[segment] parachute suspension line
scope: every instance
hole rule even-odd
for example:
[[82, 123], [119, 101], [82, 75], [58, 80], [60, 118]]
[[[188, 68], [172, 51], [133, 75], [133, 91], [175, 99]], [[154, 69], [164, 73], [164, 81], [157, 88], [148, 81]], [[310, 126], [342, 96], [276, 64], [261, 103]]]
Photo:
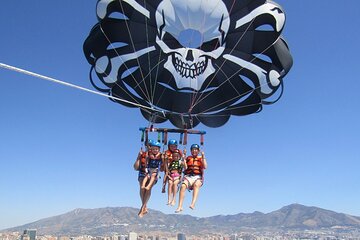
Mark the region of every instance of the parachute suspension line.
[[[135, 46], [131, 32], [127, 21], [125, 21], [126, 26], [130, 39], [132, 47], [133, 47], [133, 51], [136, 52], [137, 52]], [[140, 73], [142, 77], [142, 79], [144, 79], [144, 75], [140, 66], [141, 66], [139, 60], [139, 59], [140, 58], [136, 57], [137, 62], [139, 67]], [[122, 0], [119, 0], [119, 2], [122, 12], [125, 12], [123, 7]], [[146, 93], [147, 93], [148, 98], [150, 98], [150, 96], [148, 92], [148, 90], [146, 86], [146, 84], [144, 84]]]
[[[159, 63], [155, 66], [157, 67], [155, 80], [154, 89], [152, 97], [152, 101], [154, 102], [154, 98], [155, 94], [157, 87], [156, 89], [157, 82], [159, 71], [159, 67], [160, 63], [161, 63], [166, 60], [165, 59], [161, 60], [161, 57], [162, 51], [160, 51], [158, 62]], [[164, 89], [160, 95], [155, 105], [157, 106], [159, 103], [165, 91], [165, 87]], [[169, 79], [167, 83], [169, 83], [171, 81], [171, 77], [169, 77]]]
[[[271, 104], [275, 103], [280, 99], [283, 94], [284, 86], [284, 84], [281, 80], [280, 87], [281, 85], [281, 90], [280, 94], [275, 100], [271, 101], [263, 101], [260, 103], [265, 104]], [[246, 105], [234, 107], [230, 107], [226, 109], [228, 110], [232, 110], [244, 108], [259, 105], [257, 104], [250, 104]], [[242, 94], [245, 95], [249, 93], [254, 90], [250, 90], [246, 93]], [[260, 87], [253, 89], [255, 90], [256, 89], [261, 88], [262, 85], [258, 86]], [[229, 116], [227, 115], [216, 115], [219, 116]], [[210, 116], [204, 116], [207, 117], [212, 117]], [[198, 114], [202, 114], [204, 113], [200, 113]]]
[[[191, 101], [189, 105], [190, 105], [189, 110], [188, 109], [189, 114], [189, 116], [192, 111], [195, 104], [198, 93], [198, 91], [193, 91], [193, 93], [191, 95]], [[205, 27], [205, 25], [207, 18], [206, 14], [204, 14], [201, 26], [201, 29], [204, 33]], [[208, 15], [209, 16], [215, 11], [217, 10], [218, 6], [221, 2], [222, 1], [218, 1], [218, 2], [211, 11]], [[190, 22], [189, 17], [189, 11], [187, 11], [188, 15], [188, 22]], [[193, 38], [194, 34], [194, 32], [192, 32], [192, 36], [191, 39]], [[204, 0], [201, 0], [201, 2], [200, 6], [202, 5], [203, 1]], [[214, 49], [217, 47], [216, 45]], [[192, 125], [191, 123], [191, 127], [192, 129]]]
[[0, 67], [8, 70], [20, 73], [34, 77], [52, 82], [74, 88], [87, 92], [98, 95], [115, 100], [125, 103], [144, 109], [148, 109], [148, 110], [160, 112], [159, 110], [150, 108], [151, 107], [146, 106], [123, 99], [106, 94], [92, 90], [73, 84], [53, 78], [43, 75], [39, 74], [26, 70], [12, 66], [6, 64], [0, 63]]
[[[136, 84], [135, 88], [139, 87], [141, 90], [140, 84], [144, 82], [147, 76], [148, 78], [149, 74], [151, 77], [151, 71], [158, 67], [161, 63], [165, 61], [165, 59], [161, 60], [160, 58], [158, 62], [151, 70], [150, 68], [150, 72], [146, 75], [145, 74], [145, 78], [141, 80], [141, 81]], [[148, 102], [150, 102], [153, 106], [154, 98], [154, 92], [152, 96], [151, 94], [151, 97], [148, 97]], [[151, 83], [150, 86], [152, 86]], [[142, 92], [144, 93], [143, 90]], [[156, 83], [156, 80], [155, 81]]]
[[[225, 101], [219, 104], [208, 109], [203, 111], [202, 113], [204, 113], [208, 111], [217, 107], [218, 106], [233, 100], [239, 97], [245, 96], [253, 91], [258, 89], [267, 84], [271, 82], [268, 79], [265, 83], [261, 84], [257, 87], [243, 94], [239, 94], [239, 95], [231, 99]], [[237, 75], [246, 67], [242, 67], [224, 81], [220, 86], [226, 82], [227, 82], [233, 77], [236, 75]], [[256, 56], [263, 54], [265, 52], [277, 42], [275, 40], [274, 43], [271, 44], [260, 53]], [[199, 100], [196, 104], [198, 104], [205, 99], [215, 91], [215, 89], [214, 89], [206, 96]], [[257, 57], [255, 56], [248, 62], [252, 63]]]
[[[100, 24], [100, 29], [103, 34], [110, 45], [111, 47], [112, 45], [113, 49], [116, 53], [117, 57], [119, 57], [121, 60], [121, 57], [117, 50], [116, 49], [113, 45], [112, 43]], [[116, 80], [118, 79], [112, 79], [116, 85], [120, 88], [125, 92], [128, 92], [123, 90], [125, 89], [119, 85]], [[146, 94], [140, 86], [140, 89], [144, 95], [144, 96], [148, 97], [147, 98], [149, 102], [149, 97], [148, 93]], [[131, 76], [134, 81], [136, 82], [136, 79], [132, 73], [130, 73]], [[124, 65], [127, 71], [129, 71], [129, 69], [126, 63], [124, 63]], [[126, 94], [128, 95], [137, 102], [130, 94]], [[141, 76], [143, 77], [143, 75], [140, 67]], [[138, 63], [138, 58], [136, 58]], [[131, 36], [129, 32], [130, 37], [131, 39]], [[136, 52], [135, 50], [134, 48], [134, 52]], [[103, 70], [105, 69], [100, 69]]]
[[[137, 102], [137, 99], [136, 99], [130, 94], [126, 91], [124, 91], [124, 88], [117, 83], [117, 81], [108, 75], [106, 76], [108, 77], [114, 81], [115, 85], [116, 85], [126, 93], [132, 100], [138, 104], [140, 104], [138, 100]], [[93, 81], [91, 74], [91, 72], [94, 67], [92, 67], [90, 71], [90, 79], [92, 86], [96, 88], [96, 89], [100, 91], [104, 91], [104, 89], [102, 89], [96, 86], [96, 85]], [[113, 95], [110, 95], [111, 91], [110, 88], [109, 90], [105, 91], [109, 93], [109, 97]], [[105, 71], [105, 69], [98, 67], [96, 67], [102, 70], [104, 73]]]
[[[150, 88], [150, 96], [154, 96], [152, 95], [153, 89], [152, 84], [151, 69], [151, 65], [150, 52], [147, 53], [147, 54], [149, 69]], [[149, 48], [149, 39], [148, 24], [148, 20], [146, 16], [144, 16], [145, 20], [145, 24], [146, 38], [147, 48]], [[142, 81], [146, 81], [145, 80], [147, 76], [144, 77]], [[144, 1], [145, 8], [147, 7], [146, 5], [146, 1]], [[153, 103], [153, 98], [151, 98], [151, 103]]]
[[[193, 107], [192, 107], [195, 103], [197, 92], [193, 92], [192, 94], [189, 110], [188, 110], [191, 128], [193, 128], [193, 120], [191, 114]], [[183, 128], [187, 128], [185, 122], [181, 113], [174, 112], [168, 111], [171, 113], [176, 114], [181, 116], [183, 126], [185, 127]], [[160, 95], [157, 102], [156, 101], [156, 105], [158, 105], [165, 91], [165, 88]], [[203, 20], [202, 29], [206, 28], [205, 27], [206, 18], [205, 14]], [[212, 12], [216, 11], [218, 4], [220, 4], [220, 2], [218, 2], [216, 6], [215, 5], [212, 11]], [[159, 67], [158, 66], [155, 81], [155, 85], [156, 85], [158, 74]], [[160, 62], [162, 51], [160, 51], [159, 60], [157, 66], [161, 65], [160, 64]], [[189, 14], [189, 11], [187, 11], [188, 17], [188, 22], [190, 18]], [[194, 33], [193, 31], [190, 38], [193, 39]], [[171, 79], [171, 76], [169, 76], [169, 79], [167, 83], [170, 83]], [[154, 94], [155, 94], [156, 89], [155, 87]], [[200, 0], [203, 1], [205, 0]], [[163, 59], [162, 61], [164, 61]]]
[[[156, 67], [157, 69], [156, 68], [156, 73], [154, 81], [154, 88], [151, 98], [153, 103], [154, 101], [156, 100], [154, 100], [157, 87], [156, 88], [157, 82], [157, 81], [159, 73], [159, 68], [160, 64], [164, 62], [165, 60], [166, 59], [161, 59], [162, 52], [161, 50], [159, 55], [158, 62], [156, 65], [153, 69]], [[159, 103], [165, 91], [165, 88], [160, 95], [155, 105], [157, 106]], [[171, 80], [171, 78], [168, 79], [170, 80], [166, 83], [169, 83]]]
[[[217, 105], [211, 107], [207, 109], [202, 112], [197, 114], [198, 115], [204, 114], [212, 109], [217, 108], [219, 106], [220, 106], [237, 98], [240, 97], [244, 96], [252, 92], [253, 90], [248, 91], [242, 94], [238, 92], [238, 90], [234, 87], [232, 83], [230, 81], [230, 84], [234, 90], [235, 90], [238, 95], [237, 96], [233, 98], [222, 102]], [[227, 78], [226, 80], [219, 85], [219, 87], [221, 86], [229, 80], [227, 79], [230, 79], [224, 71], [223, 73], [223, 70], [219, 68], [219, 69]], [[225, 115], [223, 116], [228, 116], [229, 114]], [[212, 93], [211, 91], [209, 95]], [[219, 116], [218, 114], [217, 116]]]
[[[264, 86], [269, 83], [270, 83], [270, 80], [268, 80], [264, 83], [259, 85], [259, 86], [252, 89], [242, 94], [240, 94], [237, 96], [222, 102], [219, 104], [215, 106], [213, 106], [205, 110], [198, 114], [202, 114], [207, 112], [225, 103], [230, 102], [238, 98], [246, 95]], [[219, 85], [220, 86], [226, 82], [234, 76], [240, 73], [244, 68], [245, 67], [241, 67], [241, 68]], [[262, 54], [267, 51], [270, 47], [274, 45], [276, 41], [273, 43], [260, 53], [259, 54], [259, 55]], [[212, 90], [209, 95], [208, 95], [201, 99], [202, 100], [197, 103], [199, 103], [211, 94], [214, 90]], [[254, 61], [257, 58], [255, 57], [250, 60], [250, 63]], [[242, 108], [246, 106], [242, 106], [240, 107], [235, 107], [232, 109]], [[256, 104], [250, 104], [253, 105], [258, 105]], [[278, 98], [276, 101], [279, 100]], [[250, 106], [249, 104], [248, 106]], [[229, 107], [228, 109], [230, 109]]]
[[[159, 56], [159, 59], [157, 63], [143, 79], [136, 84], [135, 88], [139, 88], [147, 99], [147, 101], [153, 105], [153, 97], [147, 96], [145, 96], [149, 94], [145, 94], [145, 93], [141, 87], [140, 84], [142, 84], [149, 75], [151, 75], [151, 71], [155, 69], [156, 68], [158, 69], [160, 64], [166, 60], [164, 59], [161, 60]], [[104, 32], [101, 27], [102, 32], [106, 38], [108, 42], [112, 45], [105, 32]], [[131, 95], [126, 92], [128, 91], [123, 91], [127, 93], [127, 95], [133, 99], [137, 102], [137, 100]], [[116, 81], [113, 82], [121, 89], [124, 90], [124, 88], [119, 85], [118, 85]], [[132, 73], [129, 75], [131, 75], [133, 80], [136, 81], [136, 78], [134, 77]], [[116, 49], [113, 50], [117, 53], [118, 57], [120, 57], [120, 56], [116, 50]], [[128, 71], [129, 69], [125, 63], [124, 65]], [[159, 110], [157, 110], [157, 112], [162, 112]], [[94, 86], [94, 87], [98, 89], [98, 87]], [[151, 112], [149, 112], [147, 113], [151, 114]], [[161, 52], [160, 55], [161, 57]], [[104, 70], [103, 68], [102, 70]], [[113, 78], [112, 80], [114, 80]], [[152, 107], [151, 109], [153, 109]]]
[[[142, 80], [138, 85], [143, 82], [145, 81], [145, 80], [149, 75], [150, 83], [150, 89], [149, 100], [152, 105], [153, 105], [156, 87], [157, 81], [157, 73], [154, 81], [152, 78], [151, 72], [153, 71], [156, 66], [157, 68], [157, 72], [158, 74], [159, 65], [166, 59], [161, 60], [161, 51], [157, 63], [151, 70], [151, 64], [150, 52], [147, 53], [148, 58], [149, 68], [149, 72]], [[150, 47], [149, 42], [150, 44], [149, 37], [148, 20], [146, 16], [145, 18], [145, 23], [146, 37], [147, 47]], [[146, 1], [144, 1], [145, 7], [146, 9]], [[147, 90], [147, 85], [144, 83], [144, 85], [146, 88]]]
[[[159, 67], [161, 62], [164, 61], [165, 61], [165, 59], [161, 60], [162, 55], [162, 51], [159, 51], [160, 55], [159, 53], [158, 63], [159, 62], [156, 66], [157, 66], [155, 78], [154, 89], [152, 96], [152, 102], [156, 101], [154, 99], [157, 87], [156, 88], [157, 82], [157, 81], [159, 74]], [[162, 98], [165, 91], [165, 87], [162, 92], [158, 98], [156, 104], [154, 105], [158, 106], [160, 101]], [[168, 85], [172, 79], [170, 75], [167, 82]], [[161, 37], [162, 31], [161, 33], [160, 31], [160, 39]], [[161, 80], [164, 81], [164, 79]]]
[[[236, 43], [231, 50], [229, 54], [231, 54], [241, 41], [245, 35], [248, 30], [255, 20], [255, 17], [249, 24], [245, 30], [244, 32]], [[219, 73], [220, 70], [226, 62], [227, 60], [226, 58], [221, 65], [217, 70], [213, 76], [210, 80], [205, 88], [205, 89], [209, 87], [211, 83], [215, 80], [215, 76]], [[193, 105], [195, 106], [196, 105], [208, 96], [212, 94], [216, 89], [213, 89], [208, 95], [203, 98], [202, 99], [203, 94], [202, 92], [196, 101], [197, 102]], [[229, 78], [224, 81], [225, 82], [226, 82], [231, 78]], [[242, 67], [241, 70], [243, 69]]]

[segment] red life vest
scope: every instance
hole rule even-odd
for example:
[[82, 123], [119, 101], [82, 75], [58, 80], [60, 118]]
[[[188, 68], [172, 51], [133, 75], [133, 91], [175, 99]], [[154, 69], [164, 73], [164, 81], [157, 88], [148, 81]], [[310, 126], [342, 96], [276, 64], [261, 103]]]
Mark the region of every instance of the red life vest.
[[188, 156], [186, 159], [187, 168], [184, 173], [186, 175], [202, 175], [203, 165], [202, 157], [200, 156], [195, 157], [191, 156]]

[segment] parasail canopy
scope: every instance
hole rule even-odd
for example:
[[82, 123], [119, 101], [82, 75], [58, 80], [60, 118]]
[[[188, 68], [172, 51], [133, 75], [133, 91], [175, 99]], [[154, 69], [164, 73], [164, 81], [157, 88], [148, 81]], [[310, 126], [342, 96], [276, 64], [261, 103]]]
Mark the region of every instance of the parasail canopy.
[[290, 69], [293, 63], [287, 44], [281, 35], [285, 22], [284, 10], [277, 4], [268, 0], [115, 0], [98, 0], [96, 8], [98, 22], [92, 29], [83, 46], [85, 56], [91, 65], [90, 80], [96, 89], [115, 97], [126, 101], [115, 101], [129, 107], [138, 107], [145, 118], [154, 123], [161, 123], [169, 120], [175, 127], [190, 129], [201, 123], [210, 127], [219, 127], [225, 124], [232, 115], [243, 116], [261, 111], [264, 104], [271, 104], [280, 98], [283, 87], [283, 79]]

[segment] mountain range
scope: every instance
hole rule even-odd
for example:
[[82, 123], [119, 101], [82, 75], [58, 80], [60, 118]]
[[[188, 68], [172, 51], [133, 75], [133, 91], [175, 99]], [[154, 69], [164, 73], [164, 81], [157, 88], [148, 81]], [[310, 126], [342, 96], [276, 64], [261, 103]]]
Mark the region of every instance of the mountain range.
[[360, 229], [360, 217], [353, 216], [319, 208], [306, 206], [298, 204], [291, 204], [280, 209], [269, 213], [254, 212], [252, 213], [241, 213], [233, 215], [220, 215], [200, 218], [182, 214], [167, 214], [154, 210], [150, 209], [148, 214], [141, 220], [137, 215], [139, 209], [127, 207], [112, 207], [93, 209], [76, 209], [70, 212], [6, 230], [7, 231], [23, 231], [24, 229], [35, 228], [40, 235], [65, 235], [69, 236], [90, 235], [97, 236], [111, 235], [115, 233], [126, 233], [132, 231], [140, 233], [175, 233], [180, 231], [188, 234], [227, 233], [236, 232], [242, 230], [252, 230], [256, 231], [263, 230], [269, 231], [288, 230], [296, 230], [332, 228], [353, 228]]

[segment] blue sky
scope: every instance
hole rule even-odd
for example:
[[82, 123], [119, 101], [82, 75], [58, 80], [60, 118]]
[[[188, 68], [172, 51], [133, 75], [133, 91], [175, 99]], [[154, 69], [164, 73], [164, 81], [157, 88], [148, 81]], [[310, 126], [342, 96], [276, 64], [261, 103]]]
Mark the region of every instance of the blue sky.
[[[287, 13], [287, 22], [284, 33], [294, 58], [294, 66], [285, 80], [285, 91], [281, 100], [274, 105], [266, 106], [261, 113], [245, 117], [233, 117], [223, 128], [211, 129], [201, 126], [197, 128], [208, 132], [205, 138], [205, 150], [209, 165], [204, 186], [201, 190], [196, 211], [185, 210], [184, 214], [203, 216], [259, 211], [266, 213], [292, 203], [314, 206], [360, 216], [360, 154], [358, 150], [360, 141], [359, 83], [359, 44], [360, 40], [358, 11], [360, 4], [358, 0], [337, 1], [313, 0], [292, 1], [278, 0]], [[140, 207], [136, 174], [132, 166], [140, 146], [140, 133], [137, 128], [148, 124], [136, 109], [129, 109], [114, 103], [105, 98], [0, 68], [0, 192], [0, 229], [16, 226], [70, 211], [76, 208], [97, 208], [111, 206], [123, 206]], [[18, 67], [92, 89], [88, 78], [89, 66], [83, 55], [82, 45], [92, 26], [96, 23], [95, 10], [96, 1], [83, 0], [71, 1], [22, 1], [3, 1], [0, 10], [0, 62]], [[157, 184], [148, 207], [171, 214], [175, 209], [165, 205], [166, 198]], [[187, 193], [185, 203], [189, 204], [191, 194]], [[192, 142], [199, 141], [193, 137]]]

